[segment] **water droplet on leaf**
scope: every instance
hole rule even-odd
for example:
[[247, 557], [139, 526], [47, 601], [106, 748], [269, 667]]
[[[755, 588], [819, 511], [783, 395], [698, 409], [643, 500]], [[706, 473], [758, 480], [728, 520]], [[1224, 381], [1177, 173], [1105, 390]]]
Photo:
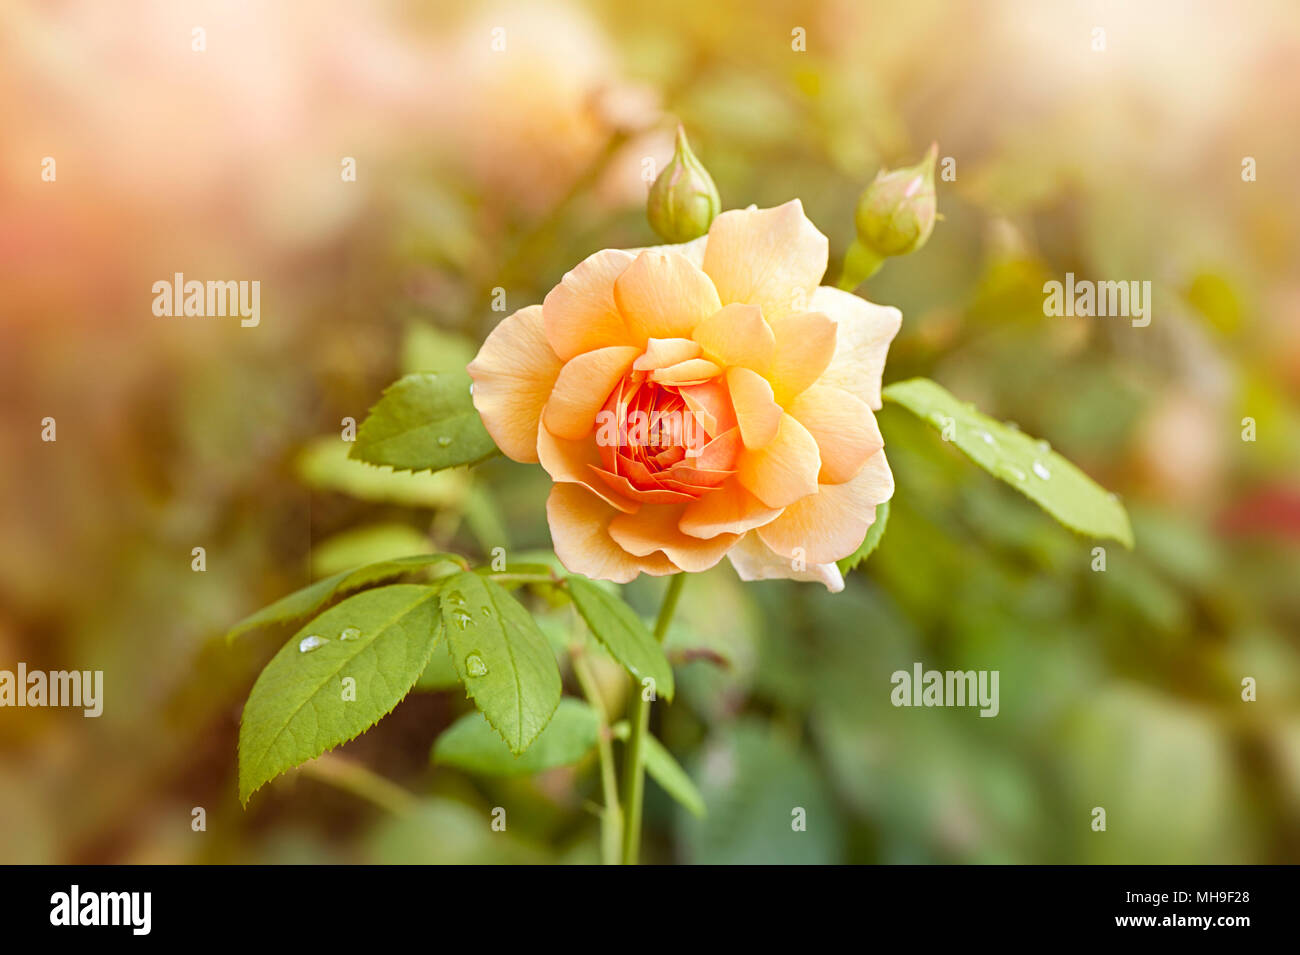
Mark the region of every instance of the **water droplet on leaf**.
[[1051, 476], [1049, 469], [1040, 461], [1035, 461], [1032, 466], [1032, 470], [1037, 476], [1043, 480], [1048, 480]]
[[301, 640], [299, 644], [299, 651], [302, 653], [308, 653], [328, 643], [328, 640], [318, 635], [308, 635]]
[[361, 632], [359, 628], [353, 627], [345, 627], [340, 634], [340, 640], [348, 641], [360, 639], [361, 635]]
[[480, 655], [476, 653], [471, 653], [466, 657], [465, 664], [466, 671], [469, 676], [480, 677], [488, 674], [488, 667]]
[[448, 436], [439, 436], [437, 439], [437, 444], [441, 447], [448, 447], [452, 443], [452, 439]]

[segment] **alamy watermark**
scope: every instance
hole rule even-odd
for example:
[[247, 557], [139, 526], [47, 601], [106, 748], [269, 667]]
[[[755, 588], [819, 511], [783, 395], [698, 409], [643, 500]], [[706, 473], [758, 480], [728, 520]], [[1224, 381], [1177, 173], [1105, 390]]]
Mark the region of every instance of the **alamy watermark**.
[[57, 892], [51, 895], [50, 925], [58, 926], [130, 926], [134, 935], [148, 935], [151, 930], [151, 893], [147, 891], [97, 892], [82, 892], [78, 885], [73, 884], [68, 892]]
[[97, 718], [103, 713], [103, 671], [45, 671], [35, 670], [29, 672], [24, 662], [18, 662], [16, 671], [0, 670], [0, 707], [81, 707], [85, 717]]
[[995, 717], [999, 711], [999, 670], [953, 671], [924, 670], [921, 662], [915, 662], [912, 671], [898, 670], [891, 675], [891, 682], [894, 686], [890, 699], [895, 707], [915, 706], [980, 707], [980, 717]]
[[1064, 283], [1052, 279], [1044, 284], [1044, 314], [1050, 317], [1129, 317], [1133, 327], [1146, 327], [1151, 321], [1151, 281], [1109, 281], [1075, 280], [1074, 273], [1067, 271]]
[[177, 272], [171, 281], [158, 279], [151, 288], [155, 295], [152, 309], [154, 315], [161, 317], [216, 317], [239, 316], [241, 327], [256, 327], [260, 322], [260, 280], [212, 281], [185, 280], [183, 273]]
[[707, 443], [710, 436], [697, 415], [689, 410], [677, 410], [651, 413], [641, 410], [630, 411], [622, 421], [613, 411], [606, 409], [596, 414], [596, 444], [603, 447], [699, 447]]

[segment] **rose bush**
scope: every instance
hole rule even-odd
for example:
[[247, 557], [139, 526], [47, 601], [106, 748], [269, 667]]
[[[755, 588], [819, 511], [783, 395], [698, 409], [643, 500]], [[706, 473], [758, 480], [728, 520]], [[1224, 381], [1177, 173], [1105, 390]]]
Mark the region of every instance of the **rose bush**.
[[820, 283], [828, 265], [828, 243], [794, 200], [775, 208], [735, 210], [718, 215], [706, 236], [683, 245], [596, 252], [570, 271], [542, 302], [515, 312], [495, 328], [470, 366], [475, 406], [500, 450], [516, 461], [541, 463], [555, 481], [546, 509], [556, 553], [569, 571], [625, 583], [642, 572], [657, 575], [708, 570], [726, 555], [744, 580], [781, 577], [822, 581], [832, 591], [844, 586], [835, 562], [857, 548], [894, 486], [873, 412], [881, 403], [881, 377], [889, 343], [900, 327], [901, 313]]

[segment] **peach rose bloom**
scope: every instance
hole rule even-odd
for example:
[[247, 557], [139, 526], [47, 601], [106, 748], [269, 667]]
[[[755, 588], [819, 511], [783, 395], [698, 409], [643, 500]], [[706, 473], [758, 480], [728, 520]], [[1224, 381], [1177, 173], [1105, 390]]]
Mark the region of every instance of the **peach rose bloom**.
[[469, 366], [475, 406], [500, 450], [519, 462], [540, 462], [555, 482], [546, 507], [555, 550], [565, 568], [589, 577], [627, 582], [642, 572], [654, 575], [704, 571], [727, 556], [744, 580], [778, 577], [821, 581], [834, 592], [844, 587], [835, 561], [856, 550], [894, 486], [873, 412], [880, 407], [882, 372], [889, 343], [901, 325], [901, 313], [820, 284], [828, 262], [828, 243], [794, 200], [776, 208], [727, 211], [716, 217], [707, 236], [686, 244], [639, 250], [603, 250], [579, 263], [543, 300], [502, 320]]

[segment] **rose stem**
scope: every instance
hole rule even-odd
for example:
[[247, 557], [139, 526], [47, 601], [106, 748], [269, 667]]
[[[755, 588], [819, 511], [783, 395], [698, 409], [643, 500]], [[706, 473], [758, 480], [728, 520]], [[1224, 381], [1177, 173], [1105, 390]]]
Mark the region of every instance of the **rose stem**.
[[[618, 863], [622, 833], [622, 812], [619, 800], [615, 773], [609, 721], [605, 706], [586, 656], [585, 636], [582, 643], [575, 642], [570, 648], [570, 656], [574, 673], [585, 696], [598, 716], [599, 730], [597, 745], [602, 788], [603, 808], [601, 817], [602, 861], [606, 865]], [[579, 621], [575, 626], [575, 634], [582, 625]]]
[[[624, 804], [623, 861], [624, 865], [636, 865], [638, 860], [644, 786], [643, 739], [648, 729], [650, 705], [643, 697], [643, 687], [634, 680], [629, 711], [630, 734], [625, 755], [623, 792]], [[685, 578], [685, 573], [677, 573], [670, 577], [654, 629], [656, 641], [662, 643], [676, 607]]]

